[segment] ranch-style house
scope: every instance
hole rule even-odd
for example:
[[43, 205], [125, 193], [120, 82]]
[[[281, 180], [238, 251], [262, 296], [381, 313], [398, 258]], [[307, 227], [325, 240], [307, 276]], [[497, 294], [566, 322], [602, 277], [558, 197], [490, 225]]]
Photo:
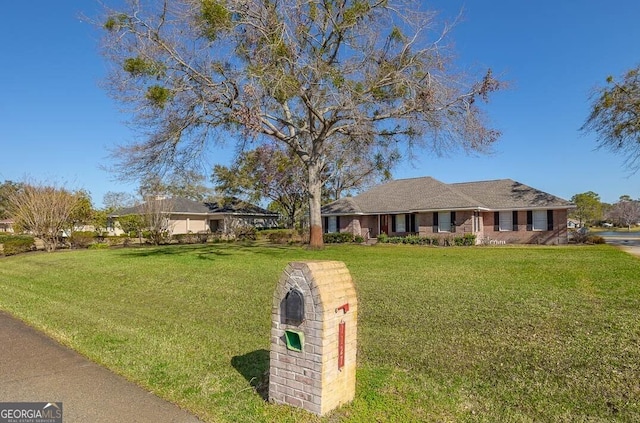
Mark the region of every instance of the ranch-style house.
[[229, 198], [214, 202], [199, 202], [184, 198], [170, 198], [161, 197], [148, 200], [143, 204], [117, 211], [109, 216], [112, 221], [111, 232], [122, 232], [117, 223], [119, 217], [127, 215], [143, 215], [150, 212], [163, 214], [168, 221], [168, 226], [172, 235], [208, 232], [214, 233], [231, 234], [235, 228], [243, 226], [252, 226], [258, 228], [272, 228], [277, 226], [279, 216], [256, 205], [245, 202], [235, 198]]
[[376, 238], [382, 233], [392, 236], [418, 235], [428, 237], [448, 238], [468, 234], [475, 234], [477, 243], [508, 244], [566, 244], [568, 240], [567, 219], [569, 210], [576, 207], [571, 202], [509, 179], [447, 184], [430, 177], [393, 180], [377, 186], [356, 196], [343, 198], [324, 206], [322, 212], [325, 233], [338, 232], [350, 232], [367, 240]]

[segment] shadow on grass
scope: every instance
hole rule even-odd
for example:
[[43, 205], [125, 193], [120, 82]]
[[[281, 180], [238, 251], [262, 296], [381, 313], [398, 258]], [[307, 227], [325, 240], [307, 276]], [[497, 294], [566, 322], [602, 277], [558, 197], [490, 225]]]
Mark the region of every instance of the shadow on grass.
[[248, 381], [250, 385], [263, 400], [268, 401], [269, 379], [269, 350], [260, 349], [240, 356], [234, 356], [231, 361], [232, 366]]
[[155, 256], [167, 256], [192, 255], [197, 254], [200, 259], [209, 259], [215, 256], [224, 256], [231, 255], [231, 253], [225, 251], [221, 248], [214, 245], [165, 245], [163, 246], [145, 246], [129, 248], [121, 250], [120, 253], [123, 256], [133, 258], [143, 258]]

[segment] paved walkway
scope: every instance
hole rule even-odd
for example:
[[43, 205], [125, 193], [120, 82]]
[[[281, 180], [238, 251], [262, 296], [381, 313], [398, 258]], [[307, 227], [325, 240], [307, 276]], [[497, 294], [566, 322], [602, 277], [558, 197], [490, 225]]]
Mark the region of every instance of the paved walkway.
[[636, 256], [640, 256], [640, 247], [638, 246], [628, 246], [620, 245], [619, 248], [631, 254]]
[[618, 236], [603, 236], [606, 243], [612, 245], [616, 246], [622, 250], [636, 256], [640, 256], [640, 238], [636, 237], [625, 237], [623, 233], [622, 235]]
[[198, 419], [192, 415], [142, 389], [136, 385], [85, 358], [73, 351], [61, 345], [6, 313], [0, 311], [0, 402], [63, 402], [63, 423], [117, 423], [121, 422], [134, 423], [198, 423]]

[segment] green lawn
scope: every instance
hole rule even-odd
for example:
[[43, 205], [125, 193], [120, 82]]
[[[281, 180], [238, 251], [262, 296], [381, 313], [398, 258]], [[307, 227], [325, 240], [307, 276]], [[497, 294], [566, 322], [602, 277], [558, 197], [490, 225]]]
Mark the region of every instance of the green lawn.
[[[212, 422], [239, 421], [265, 422], [336, 421], [370, 422], [453, 421], [519, 422], [562, 421], [640, 421], [640, 260], [610, 246], [441, 248], [402, 246], [330, 246], [319, 252], [300, 248], [215, 244], [211, 245], [30, 254], [0, 259], [0, 308], [9, 311], [98, 362]], [[268, 366], [271, 299], [277, 280], [289, 260], [328, 259], [345, 261], [352, 274], [359, 296], [358, 378], [356, 400], [321, 420], [302, 411], [265, 402], [259, 395]]]

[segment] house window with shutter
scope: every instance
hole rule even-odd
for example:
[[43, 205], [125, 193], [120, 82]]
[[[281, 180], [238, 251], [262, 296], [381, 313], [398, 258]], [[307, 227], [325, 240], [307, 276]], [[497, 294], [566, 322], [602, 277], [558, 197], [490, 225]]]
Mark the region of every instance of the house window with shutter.
[[394, 215], [395, 228], [393, 232], [401, 233], [406, 232], [405, 220], [405, 216], [404, 214]]
[[449, 212], [440, 212], [437, 214], [438, 218], [437, 217], [438, 224], [438, 232], [451, 232], [451, 213]]
[[333, 233], [338, 232], [338, 218], [335, 216], [331, 216], [324, 218], [327, 220], [325, 221], [326, 227], [325, 232], [328, 233]]
[[503, 212], [499, 212], [499, 231], [512, 231], [513, 229], [513, 213], [510, 211], [501, 211]]
[[547, 210], [533, 210], [532, 215], [532, 231], [544, 231], [548, 230]]

